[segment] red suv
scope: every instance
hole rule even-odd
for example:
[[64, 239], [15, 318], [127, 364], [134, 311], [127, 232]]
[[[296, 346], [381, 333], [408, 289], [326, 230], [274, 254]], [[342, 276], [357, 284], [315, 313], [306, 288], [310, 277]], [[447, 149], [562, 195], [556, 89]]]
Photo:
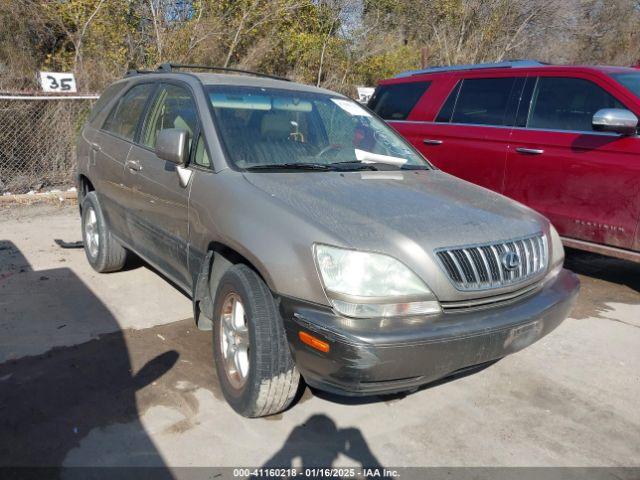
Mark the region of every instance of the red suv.
[[552, 66], [533, 61], [515, 61], [490, 64], [432, 68], [407, 72], [380, 83], [369, 103], [369, 107], [387, 121], [437, 166], [447, 172], [515, 199], [541, 212], [553, 222], [567, 246], [596, 252], [640, 262], [640, 141], [637, 130], [640, 113], [640, 70], [634, 68], [582, 66]]

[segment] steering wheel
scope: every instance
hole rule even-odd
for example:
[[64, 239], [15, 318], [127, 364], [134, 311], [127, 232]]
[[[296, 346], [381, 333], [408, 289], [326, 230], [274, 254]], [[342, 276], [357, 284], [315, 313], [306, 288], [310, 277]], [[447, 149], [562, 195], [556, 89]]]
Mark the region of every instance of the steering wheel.
[[343, 149], [344, 147], [343, 145], [339, 144], [331, 144], [325, 147], [318, 153], [316, 155], [317, 159], [322, 157], [329, 152], [333, 151], [337, 151]]

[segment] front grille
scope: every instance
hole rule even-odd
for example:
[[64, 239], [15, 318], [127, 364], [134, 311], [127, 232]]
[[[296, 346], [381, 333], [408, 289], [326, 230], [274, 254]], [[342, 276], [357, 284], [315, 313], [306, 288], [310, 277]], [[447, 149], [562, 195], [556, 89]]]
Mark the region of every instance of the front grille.
[[[493, 289], [517, 284], [538, 276], [542, 272], [546, 270], [548, 259], [548, 249], [546, 237], [542, 234], [496, 243], [438, 249], [436, 254], [448, 276], [457, 289], [465, 291], [472, 291]], [[515, 262], [516, 257], [519, 261]]]
[[475, 299], [446, 302], [440, 302], [443, 311], [448, 313], [453, 312], [461, 312], [491, 308], [510, 304], [524, 299], [537, 292], [540, 287], [542, 282], [537, 282], [506, 294], [496, 295]]

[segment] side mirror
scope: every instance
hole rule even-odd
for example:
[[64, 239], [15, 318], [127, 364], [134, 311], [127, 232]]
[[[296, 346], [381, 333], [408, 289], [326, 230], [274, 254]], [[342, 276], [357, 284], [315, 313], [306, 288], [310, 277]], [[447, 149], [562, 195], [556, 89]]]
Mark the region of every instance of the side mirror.
[[164, 129], [159, 132], [156, 140], [155, 153], [158, 157], [162, 159], [178, 165], [183, 165], [187, 159], [187, 149], [189, 133], [183, 129], [172, 128], [170, 129]]
[[623, 135], [633, 135], [637, 133], [638, 119], [635, 114], [626, 109], [607, 108], [598, 110], [593, 116], [592, 123], [593, 129], [597, 131], [614, 132]]

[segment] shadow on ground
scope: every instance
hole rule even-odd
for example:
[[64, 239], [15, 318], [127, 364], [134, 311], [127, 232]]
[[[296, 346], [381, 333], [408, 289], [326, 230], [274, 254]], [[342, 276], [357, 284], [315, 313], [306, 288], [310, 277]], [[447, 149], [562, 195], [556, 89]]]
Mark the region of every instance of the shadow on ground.
[[[312, 416], [303, 423], [292, 430], [282, 447], [264, 464], [262, 468], [286, 468], [295, 467], [304, 469], [309, 468], [328, 468], [332, 466], [339, 456], [343, 456], [364, 468], [381, 468], [380, 463], [370, 449], [361, 432], [358, 428], [338, 428], [333, 420], [325, 414], [317, 414]], [[326, 478], [322, 471], [317, 474], [305, 475], [305, 478]], [[332, 476], [330, 478], [339, 478], [343, 475]], [[349, 477], [348, 472], [345, 477]]]
[[[0, 466], [35, 466], [60, 467], [71, 450], [76, 449], [92, 430], [119, 423], [134, 425], [136, 434], [125, 440], [129, 449], [137, 455], [121, 460], [123, 465], [140, 465], [164, 467], [162, 458], [140, 423], [135, 394], [170, 371], [179, 359], [176, 350], [167, 350], [152, 358], [134, 373], [123, 333], [109, 311], [71, 270], [62, 268], [34, 272], [18, 248], [9, 241], [0, 241], [0, 363]], [[73, 329], [85, 327], [94, 317], [99, 320], [100, 328], [113, 332], [83, 343], [64, 345]], [[111, 466], [110, 445], [104, 445], [102, 452], [93, 452], [84, 465], [97, 466]], [[35, 345], [59, 345], [38, 355], [22, 356]], [[159, 468], [154, 472], [156, 477], [172, 478], [168, 470]], [[37, 325], [25, 328], [31, 321]]]
[[575, 319], [596, 318], [609, 318], [616, 304], [631, 306], [626, 308], [635, 308], [636, 305], [640, 305], [640, 264], [573, 249], [566, 249], [565, 268], [571, 270], [580, 276], [581, 285], [580, 298], [570, 316]]
[[640, 292], [640, 264], [625, 260], [605, 256], [593, 253], [567, 248], [566, 250], [565, 267], [573, 271], [578, 274], [600, 280], [625, 286], [639, 294]]

